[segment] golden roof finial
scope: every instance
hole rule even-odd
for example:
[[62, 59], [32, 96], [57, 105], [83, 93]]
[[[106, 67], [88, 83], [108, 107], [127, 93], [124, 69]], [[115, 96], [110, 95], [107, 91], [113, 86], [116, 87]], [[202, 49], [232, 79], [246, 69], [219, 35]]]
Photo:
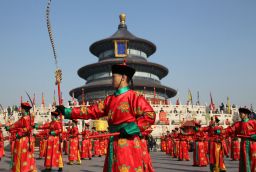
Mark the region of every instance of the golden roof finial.
[[120, 20], [120, 24], [125, 25], [126, 17], [125, 13], [121, 13], [119, 16]]

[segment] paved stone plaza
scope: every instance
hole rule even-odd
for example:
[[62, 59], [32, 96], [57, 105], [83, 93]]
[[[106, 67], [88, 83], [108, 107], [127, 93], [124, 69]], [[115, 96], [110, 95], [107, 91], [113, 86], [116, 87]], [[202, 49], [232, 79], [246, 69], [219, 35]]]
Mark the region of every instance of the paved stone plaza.
[[[191, 159], [190, 161], [177, 161], [177, 159], [173, 159], [166, 155], [162, 152], [151, 152], [152, 162], [153, 160], [153, 166], [156, 172], [207, 172], [209, 171], [209, 167], [193, 167], [192, 164], [192, 157]], [[95, 157], [91, 160], [82, 160], [82, 165], [67, 165], [68, 159], [67, 155], [64, 155], [64, 172], [102, 172], [105, 157]], [[6, 172], [10, 171], [9, 165], [10, 159], [10, 153], [6, 151], [6, 156], [2, 158], [2, 160], [0, 163], [0, 171], [2, 172]], [[227, 158], [225, 159], [227, 170], [229, 172], [238, 172], [238, 161], [231, 161]], [[44, 168], [43, 163], [44, 165], [44, 160], [42, 159], [38, 159], [36, 160], [38, 171], [39, 172]], [[35, 156], [38, 157], [38, 153], [37, 150]], [[191, 158], [193, 153], [189, 153]], [[51, 170], [53, 171], [57, 171], [57, 169], [55, 170]]]

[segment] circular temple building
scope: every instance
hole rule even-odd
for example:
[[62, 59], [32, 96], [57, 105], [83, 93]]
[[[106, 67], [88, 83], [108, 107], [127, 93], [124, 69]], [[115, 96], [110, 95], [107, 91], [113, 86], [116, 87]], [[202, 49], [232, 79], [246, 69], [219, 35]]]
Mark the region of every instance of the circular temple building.
[[112, 86], [112, 79], [111, 66], [114, 64], [119, 64], [123, 63], [125, 57], [126, 64], [136, 69], [136, 72], [133, 78], [133, 89], [142, 93], [151, 103], [155, 103], [166, 102], [167, 99], [173, 97], [177, 94], [177, 91], [167, 86], [162, 85], [160, 81], [168, 74], [168, 69], [160, 64], [150, 62], [147, 60], [156, 50], [156, 46], [152, 42], [135, 36], [127, 30], [126, 19], [125, 14], [120, 14], [120, 23], [116, 32], [111, 36], [93, 43], [90, 47], [90, 52], [99, 59], [97, 63], [90, 64], [83, 67], [78, 70], [78, 75], [86, 81], [85, 85], [74, 89], [70, 91], [70, 94], [77, 98], [80, 103], [85, 100], [91, 103], [100, 99], [104, 99], [108, 95], [112, 94], [114, 90]]

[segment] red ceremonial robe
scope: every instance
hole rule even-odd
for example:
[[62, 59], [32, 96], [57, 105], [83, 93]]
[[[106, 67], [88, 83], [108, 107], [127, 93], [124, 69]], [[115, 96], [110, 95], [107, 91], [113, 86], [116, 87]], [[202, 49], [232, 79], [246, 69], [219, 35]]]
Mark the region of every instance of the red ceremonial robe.
[[4, 156], [5, 152], [4, 151], [4, 139], [3, 134], [1, 129], [0, 131], [0, 159]]
[[240, 155], [239, 172], [255, 172], [256, 170], [256, 142], [253, 138], [249, 138], [252, 136], [256, 134], [256, 121], [254, 120], [245, 119], [245, 120], [237, 122], [227, 129], [229, 133], [234, 133], [237, 135], [242, 135], [243, 137], [241, 138], [240, 147]]
[[178, 160], [184, 161], [183, 160], [189, 161], [190, 159], [188, 150], [189, 146], [188, 145], [188, 141], [187, 136], [184, 135], [180, 133], [178, 137], [179, 137], [180, 141], [179, 142], [179, 149]]
[[[62, 151], [61, 153], [60, 140], [61, 128], [61, 124], [60, 122], [56, 120], [57, 121], [52, 121], [49, 123], [40, 127], [37, 128], [40, 129], [48, 129], [49, 133], [53, 133], [51, 134], [50, 134], [47, 140], [47, 146], [45, 156], [45, 160], [44, 165], [46, 168], [50, 168], [55, 167], [63, 168]], [[53, 134], [54, 133], [56, 134]]]
[[224, 161], [224, 148], [222, 144], [224, 139], [225, 138], [221, 135], [224, 134], [225, 134], [222, 127], [221, 126], [217, 126], [211, 127], [213, 126], [209, 126], [207, 127], [202, 127], [201, 126], [200, 131], [208, 132], [210, 138], [209, 141], [209, 158], [210, 170], [213, 172], [226, 171], [226, 169]]
[[23, 116], [17, 121], [12, 125], [10, 127], [10, 132], [12, 133], [16, 133], [17, 135], [16, 139], [14, 142], [14, 146], [12, 158], [12, 172], [28, 172], [33, 171], [33, 172], [37, 171], [36, 168], [34, 156], [34, 152], [33, 147], [34, 149], [33, 143], [34, 145], [34, 139], [31, 135], [32, 128], [30, 122], [30, 116], [26, 115], [27, 116]]
[[[93, 156], [100, 156], [100, 150], [99, 139], [98, 138], [94, 138], [93, 141]], [[92, 135], [95, 136], [99, 135], [99, 133], [95, 131], [94, 132], [93, 130]]]
[[79, 127], [75, 126], [73, 127], [72, 127], [69, 133], [70, 136], [69, 141], [69, 157], [68, 155], [69, 162], [77, 161], [79, 165], [80, 163], [81, 165], [81, 162], [79, 148], [79, 139], [78, 135], [79, 133], [78, 128]]
[[[108, 123], [111, 128], [115, 128], [121, 125], [132, 124], [137, 124], [138, 128], [143, 131], [150, 127], [154, 123], [155, 119], [155, 112], [142, 95], [132, 90], [130, 90], [126, 87], [125, 87], [118, 90], [117, 94], [108, 96], [104, 102], [100, 102], [90, 107], [73, 108], [71, 115], [71, 119], [97, 119], [104, 116], [108, 116]], [[121, 171], [134, 172], [139, 171], [143, 172], [147, 172], [148, 170], [143, 161], [140, 137], [136, 135], [134, 135], [128, 138], [122, 138], [115, 136], [111, 145], [113, 145], [113, 149], [108, 148], [108, 154], [106, 157], [104, 167], [104, 172], [110, 171], [117, 172]], [[113, 157], [109, 155], [110, 151], [113, 152]], [[66, 113], [65, 116], [67, 117], [69, 113]], [[112, 157], [113, 159], [111, 164]]]
[[91, 131], [87, 129], [82, 132], [83, 139], [81, 149], [81, 158], [92, 158], [92, 154], [91, 150], [92, 148], [91, 139], [89, 139], [85, 138], [91, 135]]
[[206, 166], [208, 165], [208, 161], [207, 154], [205, 151], [206, 150], [205, 147], [205, 136], [204, 132], [200, 131], [199, 131], [195, 133], [194, 143], [193, 160], [193, 165], [196, 166]]
[[236, 161], [234, 160], [239, 160], [240, 158], [240, 142], [237, 137], [233, 137], [235, 138], [232, 138], [231, 143], [231, 160]]

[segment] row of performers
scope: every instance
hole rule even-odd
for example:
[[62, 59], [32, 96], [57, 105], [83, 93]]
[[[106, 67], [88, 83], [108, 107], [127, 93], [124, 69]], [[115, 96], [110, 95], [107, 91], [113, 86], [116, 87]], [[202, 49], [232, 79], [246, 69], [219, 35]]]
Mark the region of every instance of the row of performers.
[[239, 160], [239, 172], [256, 172], [256, 120], [249, 120], [248, 116], [251, 112], [246, 108], [240, 108], [239, 110], [241, 121], [237, 122], [230, 126], [224, 129], [223, 127], [218, 124], [220, 120], [216, 117], [210, 121], [209, 126], [203, 127], [198, 123], [195, 123], [195, 127], [193, 127], [193, 131], [189, 132], [184, 132], [186, 131], [185, 127], [176, 128], [170, 133], [168, 130], [167, 133], [161, 137], [161, 150], [172, 157], [182, 161], [183, 160], [190, 161], [189, 150], [193, 150], [193, 166], [205, 166], [210, 165], [210, 171], [213, 172], [227, 171], [224, 160], [224, 156], [229, 157], [229, 151], [231, 160]]
[[[11, 164], [11, 172], [36, 172], [37, 170], [34, 154], [36, 137], [40, 140], [39, 149], [39, 158], [44, 158], [45, 171], [51, 171], [53, 167], [58, 168], [58, 171], [63, 171], [63, 166], [64, 168], [62, 153], [68, 154], [69, 165], [77, 164], [81, 164], [81, 159], [90, 159], [94, 156], [99, 156], [106, 155], [109, 139], [109, 134], [95, 131], [93, 127], [91, 132], [89, 129], [89, 125], [87, 123], [81, 133], [79, 133], [76, 119], [72, 119], [72, 126], [69, 126], [66, 131], [63, 131], [60, 119], [60, 112], [58, 111], [51, 112], [52, 121], [44, 124], [40, 126], [34, 122], [29, 114], [31, 108], [29, 102], [21, 103], [21, 111], [22, 117], [13, 124], [4, 125], [0, 125], [0, 129], [4, 126], [9, 135], [10, 136], [3, 137], [2, 130], [0, 130], [0, 158], [4, 155], [4, 140], [10, 140]], [[148, 172], [154, 172], [147, 146], [146, 137], [153, 130], [147, 130], [142, 133], [143, 135], [141, 139], [140, 145], [143, 151], [143, 161], [146, 162]], [[118, 144], [125, 146], [125, 139], [120, 139]], [[82, 140], [81, 145], [79, 139], [80, 135], [82, 136]], [[38, 130], [37, 134], [33, 134], [33, 130]]]
[[[85, 127], [81, 133], [79, 133], [77, 125], [78, 120], [72, 120], [72, 126], [69, 126], [66, 131], [63, 131], [61, 137], [63, 145], [62, 146], [62, 152], [66, 155], [68, 154], [69, 163], [67, 164], [73, 165], [75, 161], [76, 161], [79, 166], [81, 163], [81, 159], [87, 159], [91, 160], [92, 157], [96, 156], [100, 157], [107, 154], [108, 137], [103, 137], [97, 138], [97, 136], [101, 136], [105, 134], [105, 136], [107, 132], [97, 132], [93, 126], [92, 130], [89, 130], [89, 124], [85, 123]], [[45, 157], [46, 152], [47, 148], [47, 143], [50, 135], [50, 131], [49, 129], [50, 123], [45, 123], [44, 125], [40, 126], [36, 126], [36, 130], [41, 130], [34, 136], [40, 140], [39, 149], [39, 157], [40, 159]], [[89, 136], [94, 136], [95, 138], [90, 140]], [[80, 138], [82, 138], [82, 142], [80, 144]]]

